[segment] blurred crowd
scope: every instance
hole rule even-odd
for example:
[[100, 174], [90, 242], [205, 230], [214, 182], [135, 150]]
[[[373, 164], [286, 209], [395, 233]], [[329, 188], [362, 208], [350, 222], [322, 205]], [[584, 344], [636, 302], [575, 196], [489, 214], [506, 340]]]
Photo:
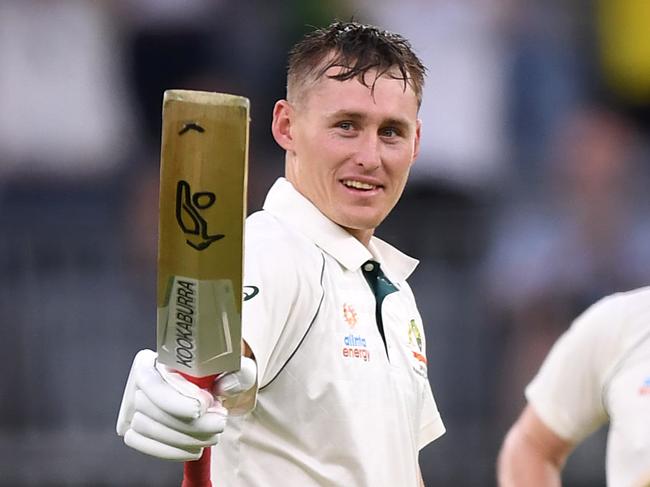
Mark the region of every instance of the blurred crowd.
[[[422, 149], [401, 202], [378, 234], [422, 261], [411, 282], [427, 329], [430, 378], [448, 433], [422, 452], [421, 465], [427, 485], [466, 487], [493, 485], [496, 453], [504, 433], [524, 403], [523, 391], [551, 344], [581, 310], [605, 294], [650, 284], [650, 222], [647, 218], [650, 146], [650, 4], [643, 0], [403, 0], [397, 3], [384, 0], [248, 0], [240, 2], [221, 0], [0, 0], [0, 335], [5, 365], [0, 380], [0, 486], [109, 485], [179, 485], [180, 466], [150, 459], [125, 448], [113, 431], [127, 369], [136, 350], [155, 346], [155, 278], [158, 174], [162, 92], [170, 87], [234, 93], [250, 97], [252, 118], [249, 178], [249, 213], [260, 208], [267, 189], [283, 170], [282, 154], [269, 133], [273, 103], [284, 96], [286, 52], [305, 32], [338, 18], [373, 23], [407, 36], [429, 69], [422, 108]], [[564, 477], [568, 487], [604, 485], [604, 435], [597, 434], [571, 457]]]

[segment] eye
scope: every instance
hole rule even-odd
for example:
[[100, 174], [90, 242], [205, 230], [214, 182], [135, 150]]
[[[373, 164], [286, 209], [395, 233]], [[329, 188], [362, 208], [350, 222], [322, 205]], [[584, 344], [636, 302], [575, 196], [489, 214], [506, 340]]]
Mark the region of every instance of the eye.
[[380, 134], [382, 137], [391, 138], [396, 137], [400, 135], [400, 133], [398, 129], [394, 127], [385, 127], [380, 130]]
[[343, 121], [338, 123], [338, 127], [345, 131], [349, 131], [353, 129], [353, 125], [352, 122], [348, 121]]

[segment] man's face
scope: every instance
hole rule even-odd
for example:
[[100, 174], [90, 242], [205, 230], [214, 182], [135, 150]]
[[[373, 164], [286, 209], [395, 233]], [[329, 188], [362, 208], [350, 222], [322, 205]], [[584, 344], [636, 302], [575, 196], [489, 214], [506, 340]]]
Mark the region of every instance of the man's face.
[[[405, 91], [403, 81], [385, 77], [378, 78], [373, 91], [356, 80], [338, 81], [324, 76], [308, 89], [295, 105], [291, 105], [284, 101], [278, 102], [274, 114], [274, 134], [281, 146], [287, 150], [286, 176], [296, 189], [318, 207], [322, 213], [366, 244], [374, 230], [395, 206], [405, 186], [410, 167], [416, 156], [419, 145], [420, 127], [416, 95], [408, 85]], [[366, 74], [367, 81], [374, 79], [374, 72]], [[336, 73], [337, 68], [330, 68], [329, 74]]]

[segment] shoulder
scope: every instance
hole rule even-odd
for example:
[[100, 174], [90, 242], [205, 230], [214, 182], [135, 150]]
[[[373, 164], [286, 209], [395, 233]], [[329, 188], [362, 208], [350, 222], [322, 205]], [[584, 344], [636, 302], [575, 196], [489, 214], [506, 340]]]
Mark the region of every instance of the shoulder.
[[624, 292], [615, 293], [603, 299], [611, 303], [615, 302], [621, 306], [623, 306], [632, 312], [638, 313], [639, 312], [650, 312], [650, 286], [648, 286]]
[[608, 338], [623, 337], [650, 330], [650, 287], [644, 287], [629, 291], [615, 293], [601, 299], [588, 308], [576, 321], [574, 326], [579, 327], [597, 329]]
[[594, 385], [601, 384], [611, 368], [617, 361], [623, 351], [642, 334], [650, 331], [650, 288], [642, 288], [631, 291], [612, 294], [597, 301], [576, 318], [569, 328], [555, 343], [542, 367], [542, 372], [547, 369], [555, 369], [563, 376], [567, 364], [594, 378]]
[[277, 272], [307, 276], [311, 275], [320, 276], [323, 258], [320, 250], [314, 243], [295, 228], [287, 224], [266, 211], [261, 210], [247, 217], [245, 232], [245, 249], [246, 265], [272, 269]]
[[602, 309], [601, 313], [609, 323], [610, 330], [605, 334], [608, 341], [617, 346], [617, 352], [622, 354], [650, 332], [650, 287], [644, 287], [633, 290], [614, 294], [604, 299], [601, 304]]
[[596, 302], [582, 313], [573, 323], [571, 327], [559, 341], [559, 347], [568, 350], [565, 359], [570, 362], [580, 355], [584, 367], [589, 366], [601, 384], [605, 381], [612, 369], [626, 351], [642, 337], [650, 333], [650, 286], [629, 291], [616, 293], [605, 297]]

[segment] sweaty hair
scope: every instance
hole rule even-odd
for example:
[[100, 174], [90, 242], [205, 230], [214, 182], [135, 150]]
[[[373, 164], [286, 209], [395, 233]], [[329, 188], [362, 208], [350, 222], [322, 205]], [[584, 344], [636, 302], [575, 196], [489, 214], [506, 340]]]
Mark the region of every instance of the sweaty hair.
[[[397, 34], [385, 31], [371, 25], [366, 25], [355, 22], [335, 22], [327, 27], [310, 32], [289, 51], [287, 86], [287, 98], [292, 101], [302, 96], [306, 86], [317, 81], [332, 67], [341, 67], [340, 73], [326, 75], [332, 79], [343, 81], [355, 78], [364, 85], [372, 90], [378, 78], [384, 76], [404, 81], [404, 89], [409, 85], [413, 90], [420, 106], [426, 69], [405, 38]], [[375, 72], [369, 84], [366, 76], [371, 69]]]

